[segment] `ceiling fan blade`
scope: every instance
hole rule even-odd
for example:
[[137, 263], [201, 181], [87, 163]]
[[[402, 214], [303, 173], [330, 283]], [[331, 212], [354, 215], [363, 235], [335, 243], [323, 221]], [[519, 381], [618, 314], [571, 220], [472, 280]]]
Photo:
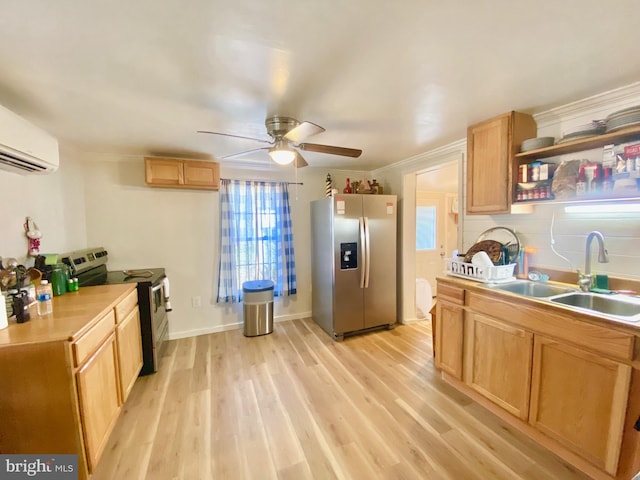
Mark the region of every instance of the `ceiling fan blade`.
[[325, 130], [324, 128], [318, 125], [306, 121], [301, 123], [292, 129], [284, 135], [284, 138], [294, 143], [298, 143], [308, 137], [324, 132]]
[[199, 133], [204, 133], [208, 134], [224, 136], [243, 139], [255, 141], [264, 143], [269, 144], [273, 144], [273, 142], [267, 140], [250, 137], [235, 135], [223, 133], [208, 131], [200, 130], [196, 132]]
[[293, 163], [296, 168], [300, 168], [308, 166], [308, 164], [306, 160], [302, 157], [299, 152], [296, 152], [296, 156]]
[[315, 152], [331, 154], [356, 158], [362, 154], [362, 150], [342, 147], [333, 146], [316, 144], [307, 143], [303, 143], [296, 146], [301, 149], [301, 150]]
[[263, 148], [259, 148], [241, 152], [234, 154], [227, 155], [222, 157], [224, 160], [229, 159], [238, 158], [244, 156], [263, 150], [269, 150], [269, 147], [261, 147]]

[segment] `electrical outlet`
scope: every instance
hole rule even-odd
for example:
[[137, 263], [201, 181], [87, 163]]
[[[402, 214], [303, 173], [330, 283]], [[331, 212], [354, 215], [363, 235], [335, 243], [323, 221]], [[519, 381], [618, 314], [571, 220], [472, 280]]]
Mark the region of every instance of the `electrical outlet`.
[[195, 296], [191, 298], [193, 308], [200, 308], [201, 306], [201, 297], [199, 296]]

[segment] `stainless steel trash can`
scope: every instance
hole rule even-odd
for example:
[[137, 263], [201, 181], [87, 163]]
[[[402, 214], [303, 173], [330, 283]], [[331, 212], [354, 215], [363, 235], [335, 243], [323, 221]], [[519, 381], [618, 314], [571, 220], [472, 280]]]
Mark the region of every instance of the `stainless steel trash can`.
[[270, 280], [256, 280], [254, 281], [248, 281], [243, 283], [243, 306], [244, 328], [244, 336], [250, 337], [263, 335], [272, 333], [273, 329], [273, 311], [274, 283]]

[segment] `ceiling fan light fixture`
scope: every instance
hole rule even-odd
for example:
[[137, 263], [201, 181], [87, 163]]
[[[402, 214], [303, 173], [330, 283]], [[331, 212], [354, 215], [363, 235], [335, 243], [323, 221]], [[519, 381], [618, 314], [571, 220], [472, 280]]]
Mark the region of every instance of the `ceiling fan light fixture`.
[[269, 154], [273, 161], [281, 165], [287, 165], [293, 162], [295, 158], [295, 152], [291, 150], [287, 149], [274, 149], [269, 150]]
[[274, 147], [270, 148], [268, 153], [274, 162], [280, 165], [286, 165], [291, 164], [295, 160], [296, 152], [290, 148], [287, 144], [287, 142], [280, 138], [277, 138]]

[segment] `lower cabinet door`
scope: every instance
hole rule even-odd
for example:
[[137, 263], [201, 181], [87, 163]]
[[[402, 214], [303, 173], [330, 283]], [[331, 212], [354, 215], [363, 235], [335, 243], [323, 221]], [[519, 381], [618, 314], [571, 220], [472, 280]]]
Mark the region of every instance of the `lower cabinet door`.
[[110, 335], [103, 344], [86, 362], [77, 373], [77, 378], [80, 412], [84, 435], [88, 466], [90, 473], [94, 470], [99, 460], [106, 443], [118, 417], [120, 406], [120, 400], [118, 387], [116, 349], [114, 333]]
[[463, 307], [440, 300], [437, 302], [436, 327], [436, 345], [435, 360], [436, 366], [451, 375], [460, 380], [462, 379], [463, 353], [463, 343], [464, 311]]
[[593, 464], [613, 475], [616, 473], [623, 430], [631, 371], [631, 367], [541, 336], [536, 336], [534, 346], [532, 385], [529, 423], [543, 433], [555, 439]]
[[142, 366], [142, 353], [141, 338], [139, 318], [139, 310], [137, 305], [122, 322], [118, 325], [116, 330], [117, 340], [119, 372], [120, 385], [121, 389], [121, 401], [124, 403], [130, 392], [136, 380]]
[[533, 333], [480, 314], [469, 314], [466, 362], [466, 371], [465, 382], [472, 388], [510, 413], [526, 421], [529, 410]]

